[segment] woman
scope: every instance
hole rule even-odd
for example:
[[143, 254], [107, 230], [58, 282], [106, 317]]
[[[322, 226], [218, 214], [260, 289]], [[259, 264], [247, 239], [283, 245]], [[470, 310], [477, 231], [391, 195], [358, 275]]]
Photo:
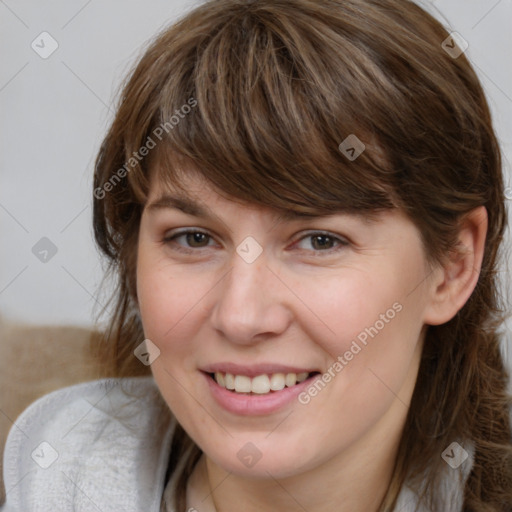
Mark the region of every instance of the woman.
[[[19, 424], [31, 437], [46, 441], [30, 457], [53, 462], [43, 471], [31, 472], [6, 499], [41, 511], [58, 503], [65, 510], [126, 510], [271, 511], [275, 510], [356, 511], [506, 511], [512, 509], [512, 448], [506, 373], [496, 332], [501, 320], [496, 280], [499, 247], [504, 232], [505, 213], [500, 154], [482, 87], [454, 37], [418, 6], [405, 0], [290, 0], [268, 1], [214, 0], [201, 5], [156, 38], [124, 87], [117, 113], [95, 163], [94, 226], [97, 243], [119, 279], [110, 327], [97, 351], [111, 379], [56, 392], [25, 411]], [[6, 456], [28, 461], [28, 444], [12, 432]], [[12, 486], [29, 466], [19, 461], [5, 478]]]

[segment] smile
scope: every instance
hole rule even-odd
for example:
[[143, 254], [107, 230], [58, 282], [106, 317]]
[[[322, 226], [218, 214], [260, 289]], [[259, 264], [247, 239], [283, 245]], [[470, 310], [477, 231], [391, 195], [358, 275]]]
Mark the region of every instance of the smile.
[[283, 390], [286, 387], [291, 387], [304, 381], [315, 372], [310, 373], [306, 372], [298, 373], [282, 373], [264, 374], [258, 375], [252, 378], [245, 375], [235, 375], [230, 373], [216, 372], [209, 374], [219, 386], [235, 393], [246, 394], [258, 394], [260, 395]]
[[201, 371], [206, 384], [213, 399], [223, 409], [234, 414], [247, 416], [272, 414], [296, 404], [296, 397], [315, 381], [320, 375], [319, 371], [307, 372], [287, 372], [263, 373], [261, 369], [251, 377], [237, 372], [231, 373], [218, 371]]

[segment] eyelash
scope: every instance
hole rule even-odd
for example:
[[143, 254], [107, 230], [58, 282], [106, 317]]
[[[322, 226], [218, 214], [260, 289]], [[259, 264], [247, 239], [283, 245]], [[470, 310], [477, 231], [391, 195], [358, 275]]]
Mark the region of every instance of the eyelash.
[[[311, 250], [315, 253], [323, 254], [331, 254], [340, 250], [349, 245], [349, 242], [328, 232], [318, 231], [312, 231], [297, 240], [294, 244], [308, 238], [313, 238], [316, 236], [324, 236], [337, 243], [337, 247], [321, 250]], [[162, 241], [165, 245], [169, 245], [179, 238], [191, 234], [196, 234], [198, 233], [206, 236], [210, 241], [213, 237], [205, 232], [195, 229], [190, 230], [185, 230], [166, 236]], [[195, 252], [198, 250], [207, 248], [209, 246], [194, 248], [188, 248], [178, 245], [173, 248], [174, 250], [188, 254]]]

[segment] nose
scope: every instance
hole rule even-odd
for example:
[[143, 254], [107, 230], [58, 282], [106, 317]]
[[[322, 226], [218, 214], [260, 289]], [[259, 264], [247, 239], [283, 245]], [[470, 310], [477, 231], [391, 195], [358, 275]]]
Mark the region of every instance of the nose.
[[283, 333], [291, 323], [292, 315], [290, 306], [287, 302], [290, 298], [289, 292], [273, 270], [268, 266], [263, 252], [253, 263], [248, 263], [235, 252], [231, 269], [217, 288], [216, 302], [213, 308], [211, 319], [213, 326], [226, 339], [233, 343], [250, 345]]

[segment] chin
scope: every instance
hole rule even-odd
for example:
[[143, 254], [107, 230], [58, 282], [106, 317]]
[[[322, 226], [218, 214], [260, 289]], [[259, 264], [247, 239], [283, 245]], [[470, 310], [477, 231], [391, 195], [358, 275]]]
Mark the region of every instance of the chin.
[[306, 454], [297, 449], [298, 444], [288, 447], [276, 439], [274, 443], [268, 441], [251, 441], [249, 437], [233, 443], [229, 446], [223, 445], [223, 450], [221, 451], [215, 449], [209, 450], [207, 445], [204, 452], [214, 463], [226, 471], [244, 478], [259, 479], [267, 479], [271, 478], [280, 479], [291, 477], [309, 470], [315, 467], [315, 462], [308, 459]]

